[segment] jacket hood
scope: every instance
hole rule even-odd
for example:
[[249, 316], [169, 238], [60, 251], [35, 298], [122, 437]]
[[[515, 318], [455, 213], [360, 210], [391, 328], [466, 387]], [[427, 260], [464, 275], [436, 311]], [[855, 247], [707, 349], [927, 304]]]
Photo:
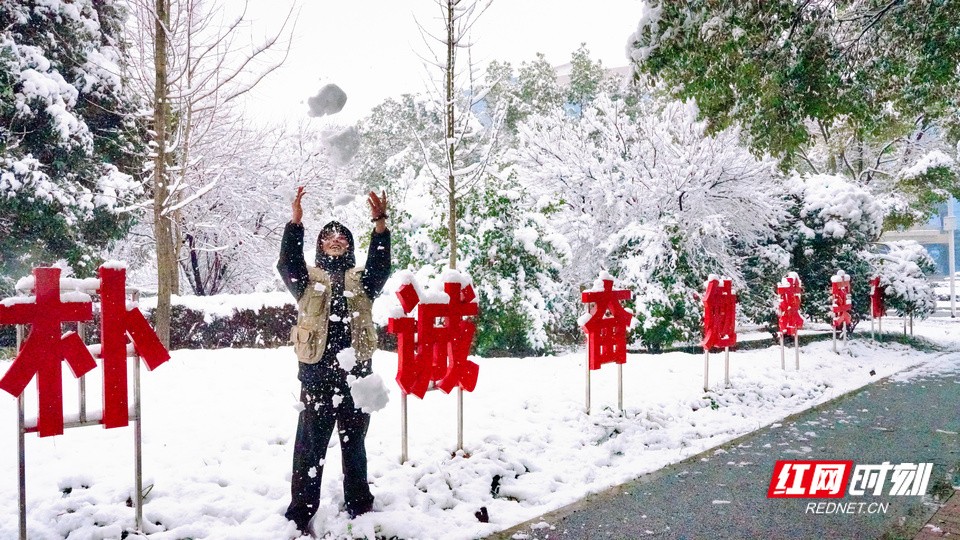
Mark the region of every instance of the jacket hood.
[[[353, 235], [347, 227], [336, 221], [331, 221], [324, 226], [318, 235], [316, 245], [316, 266], [327, 271], [344, 271], [356, 266], [356, 261], [354, 251], [355, 247]], [[330, 256], [325, 254], [322, 249], [321, 243], [321, 239], [327, 232], [338, 232], [346, 237], [348, 241], [348, 247], [346, 252], [340, 256]]]

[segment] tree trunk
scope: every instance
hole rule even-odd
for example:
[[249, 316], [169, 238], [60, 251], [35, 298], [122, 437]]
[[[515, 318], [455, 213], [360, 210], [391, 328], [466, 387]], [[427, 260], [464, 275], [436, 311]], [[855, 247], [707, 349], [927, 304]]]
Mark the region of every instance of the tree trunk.
[[156, 0], [156, 13], [154, 51], [155, 84], [154, 105], [154, 127], [156, 144], [154, 166], [154, 228], [156, 244], [158, 287], [157, 291], [158, 297], [154, 315], [156, 332], [161, 342], [168, 347], [170, 342], [171, 304], [171, 295], [175, 286], [174, 277], [177, 272], [175, 248], [170, 216], [163, 216], [164, 205], [167, 199], [169, 191], [167, 164], [167, 136], [169, 111], [167, 80], [167, 28], [169, 24], [169, 0]]
[[455, 24], [454, 7], [456, 0], [447, 0], [447, 54], [446, 77], [446, 102], [447, 122], [446, 131], [448, 155], [448, 203], [449, 207], [448, 222], [448, 230], [450, 249], [449, 267], [455, 270], [457, 261], [456, 208], [456, 179], [454, 175], [455, 159], [455, 112], [454, 102], [455, 46], [454, 26]]

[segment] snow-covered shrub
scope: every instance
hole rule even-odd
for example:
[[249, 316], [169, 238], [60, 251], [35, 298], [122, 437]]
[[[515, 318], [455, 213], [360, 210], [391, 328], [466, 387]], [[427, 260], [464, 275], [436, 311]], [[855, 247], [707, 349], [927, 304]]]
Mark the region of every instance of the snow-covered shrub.
[[693, 341], [699, 336], [702, 307], [699, 293], [703, 280], [696, 269], [701, 267], [704, 261], [694, 261], [683, 248], [679, 228], [674, 226], [663, 229], [633, 224], [613, 236], [608, 245], [610, 272], [619, 279], [621, 284], [634, 292], [634, 297], [625, 304], [637, 317], [628, 337], [649, 350], [657, 352], [675, 343]]
[[[298, 312], [291, 295], [277, 292], [266, 295], [223, 295], [202, 297], [190, 296], [172, 298], [172, 318], [177, 323], [171, 326], [170, 349], [257, 348], [271, 348], [289, 345], [290, 328], [296, 324]], [[151, 307], [155, 306], [155, 298], [143, 300], [141, 305], [152, 322], [154, 321]]]
[[778, 238], [774, 237], [761, 244], [752, 246], [738, 246], [738, 252], [742, 254], [741, 270], [744, 286], [738, 290], [738, 313], [748, 321], [758, 324], [775, 336], [779, 332], [777, 307], [780, 301], [776, 293], [777, 284], [791, 269], [789, 251], [777, 242]]
[[871, 273], [867, 250], [868, 245], [880, 236], [884, 213], [873, 196], [866, 190], [843, 177], [831, 175], [793, 176], [788, 182], [789, 217], [781, 231], [781, 241], [791, 254], [790, 269], [798, 273], [804, 285], [803, 312], [814, 320], [831, 321], [831, 276], [841, 269], [851, 276], [853, 307], [851, 315], [855, 324], [868, 309], [869, 279]]
[[[472, 276], [480, 307], [473, 351], [477, 354], [508, 354], [515, 355], [546, 352], [556, 348], [558, 335], [575, 329], [576, 308], [572, 301], [574, 292], [560, 282], [560, 271], [568, 260], [569, 248], [563, 236], [552, 232], [550, 209], [537, 209], [521, 190], [497, 178], [491, 178], [485, 186], [458, 203], [458, 269]], [[391, 222], [395, 270], [407, 269], [426, 279], [440, 274], [449, 264], [445, 211], [440, 205], [431, 205], [429, 195], [412, 198], [409, 194], [394, 205]]]
[[522, 207], [523, 193], [518, 189], [498, 189], [491, 187], [464, 202], [463, 229], [459, 240], [463, 265], [474, 278], [481, 305], [475, 349], [477, 355], [493, 351], [508, 351], [512, 354], [551, 351], [556, 334], [572, 327], [575, 314], [570, 302], [571, 292], [560, 282], [560, 271], [569, 259], [569, 247], [563, 236], [551, 232], [550, 215]]
[[880, 284], [884, 291], [886, 308], [895, 309], [900, 316], [912, 314], [923, 319], [936, 309], [936, 297], [934, 289], [927, 276], [934, 271], [935, 263], [926, 250], [916, 241], [898, 241], [885, 244], [890, 248], [887, 253], [873, 255], [874, 270], [880, 277]]

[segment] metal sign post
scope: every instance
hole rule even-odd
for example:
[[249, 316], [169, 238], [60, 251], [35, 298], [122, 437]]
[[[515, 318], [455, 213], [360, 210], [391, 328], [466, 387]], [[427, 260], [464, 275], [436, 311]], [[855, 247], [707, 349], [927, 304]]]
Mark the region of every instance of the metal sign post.
[[709, 355], [710, 357], [709, 349], [704, 348], [704, 373], [703, 390], [708, 392], [709, 388]]
[[729, 347], [724, 347], [725, 359], [725, 386], [730, 388], [729, 367]]
[[797, 332], [794, 336], [795, 354], [796, 366], [796, 370], [800, 370], [800, 361], [799, 348], [798, 339], [799, 337]]
[[[143, 521], [142, 443], [141, 404], [140, 369], [140, 358], [132, 344], [127, 344], [127, 358], [133, 358], [133, 376], [134, 412], [128, 415], [128, 422], [133, 422], [134, 434], [134, 474], [135, 492], [132, 498], [135, 508], [135, 530], [141, 533]], [[27, 426], [25, 419], [25, 399], [23, 393], [18, 398], [18, 464], [19, 476], [18, 480], [19, 536], [20, 540], [27, 540], [26, 515], [26, 483], [25, 434], [39, 432], [39, 425]], [[103, 425], [101, 418], [88, 418], [87, 411], [85, 375], [78, 378], [79, 412], [78, 421], [63, 422], [64, 430], [72, 428]], [[17, 351], [20, 351], [25, 340], [25, 325], [17, 324]], [[78, 323], [77, 333], [81, 338], [85, 337], [86, 331], [84, 323]], [[140, 294], [134, 289], [126, 289], [127, 294], [132, 294], [132, 302], [137, 302]], [[99, 290], [86, 290], [85, 293], [96, 294]], [[94, 358], [101, 358], [97, 353]]]
[[458, 386], [457, 391], [457, 409], [458, 431], [458, 450], [463, 452], [463, 389]]
[[401, 440], [402, 444], [401, 455], [401, 464], [405, 463], [408, 459], [408, 424], [407, 401], [407, 394], [401, 390]]
[[779, 338], [780, 343], [781, 361], [781, 366], [784, 371], [785, 369], [785, 353], [784, 336], [781, 331]]
[[623, 364], [617, 364], [618, 368], [618, 407], [622, 414], [623, 408]]
[[586, 368], [586, 372], [585, 399], [585, 409], [587, 414], [589, 415], [591, 411], [591, 373], [589, 361], [585, 363]]
[[[18, 482], [19, 533], [20, 540], [26, 540], [27, 536], [26, 531], [26, 507], [25, 494], [26, 486], [25, 457], [25, 427], [24, 398], [22, 394], [18, 398], [18, 469], [19, 473]], [[25, 335], [25, 327], [22, 325], [16, 325], [17, 345], [17, 351], [20, 352]]]

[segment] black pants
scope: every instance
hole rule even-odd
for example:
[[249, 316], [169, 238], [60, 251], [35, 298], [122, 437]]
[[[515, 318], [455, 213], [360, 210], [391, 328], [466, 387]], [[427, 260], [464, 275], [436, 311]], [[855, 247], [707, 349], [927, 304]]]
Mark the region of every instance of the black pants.
[[315, 365], [309, 367], [320, 370], [319, 377], [311, 377], [312, 381], [302, 383], [301, 400], [305, 408], [300, 412], [293, 458], [293, 471], [291, 483], [291, 502], [285, 514], [287, 518], [295, 522], [300, 530], [306, 530], [307, 524], [317, 512], [320, 497], [322, 473], [327, 447], [335, 425], [337, 425], [342, 454], [343, 486], [345, 503], [348, 511], [353, 515], [367, 511], [371, 508], [374, 499], [367, 482], [367, 460], [365, 446], [365, 437], [371, 416], [355, 408], [343, 371], [338, 368]]

